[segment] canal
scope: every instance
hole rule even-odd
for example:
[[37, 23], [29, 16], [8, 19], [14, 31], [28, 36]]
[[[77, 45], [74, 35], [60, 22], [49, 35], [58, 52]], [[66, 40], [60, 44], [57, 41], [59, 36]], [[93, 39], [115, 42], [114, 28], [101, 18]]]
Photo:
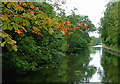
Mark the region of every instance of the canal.
[[13, 81], [20, 82], [39, 82], [43, 83], [48, 82], [68, 82], [69, 84], [73, 83], [86, 82], [119, 82], [120, 78], [120, 58], [116, 55], [114, 55], [106, 51], [100, 46], [95, 46], [88, 48], [83, 50], [83, 49], [81, 50], [77, 53], [70, 53], [65, 56], [62, 62], [59, 66], [55, 66], [49, 67], [44, 70], [27, 75], [16, 77], [17, 78], [10, 76], [12, 77], [5, 78], [4, 76], [4, 80], [7, 81], [9, 79]]

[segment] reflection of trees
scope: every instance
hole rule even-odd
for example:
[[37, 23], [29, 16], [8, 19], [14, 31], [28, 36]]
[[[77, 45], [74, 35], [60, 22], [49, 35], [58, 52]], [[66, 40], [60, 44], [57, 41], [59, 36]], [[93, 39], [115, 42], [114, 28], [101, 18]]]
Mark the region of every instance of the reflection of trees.
[[[51, 83], [53, 84], [53, 82], [67, 82], [68, 73], [67, 72], [67, 61], [64, 57], [63, 60], [61, 64], [59, 65], [54, 66], [54, 65], [51, 67], [49, 67], [38, 72], [34, 73], [30, 75], [24, 76], [26, 77], [18, 78], [17, 82], [36, 82], [36, 84], [38, 84], [38, 82], [41, 84], [51, 84]], [[52, 82], [50, 83], [48, 82]]]
[[101, 48], [97, 47], [90, 47], [90, 52], [91, 54], [95, 54], [97, 49], [98, 52], [99, 51], [100, 51]]
[[114, 55], [106, 51], [103, 51], [103, 55], [101, 59], [101, 64], [103, 68], [104, 72], [102, 76], [102, 82], [119, 82], [120, 80], [120, 57]]
[[68, 61], [69, 59], [68, 64], [68, 82], [88, 82], [89, 80], [95, 72], [96, 68], [95, 70], [94, 66], [89, 66], [90, 58], [90, 53], [88, 49], [84, 49], [86, 50], [81, 50], [78, 55], [78, 53], [76, 54], [69, 54], [68, 57]]
[[36, 72], [36, 74], [32, 75], [24, 76], [26, 77], [20, 78], [18, 79], [18, 83], [19, 81], [30, 82], [43, 82], [43, 84], [45, 84], [47, 82], [53, 82], [51, 83], [56, 82], [88, 82], [89, 80], [95, 72], [96, 68], [93, 67], [95, 66], [89, 66], [89, 63], [91, 59], [90, 57], [90, 53], [89, 49], [85, 49], [83, 50], [82, 50], [78, 53], [77, 53], [66, 55], [67, 58], [65, 60], [63, 57], [63, 60], [61, 64], [57, 67], [56, 66], [53, 68], [44, 69], [44, 70], [40, 72]]

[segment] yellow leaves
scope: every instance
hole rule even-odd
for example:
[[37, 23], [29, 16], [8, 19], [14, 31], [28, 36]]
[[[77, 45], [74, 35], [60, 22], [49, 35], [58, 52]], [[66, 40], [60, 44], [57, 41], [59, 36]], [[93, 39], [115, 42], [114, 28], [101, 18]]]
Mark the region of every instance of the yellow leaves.
[[7, 6], [9, 9], [12, 5], [13, 7], [13, 3], [8, 3]]
[[26, 32], [28, 31], [22, 26], [19, 27], [21, 28]]
[[9, 20], [6, 13], [4, 16], [2, 13], [2, 20], [5, 21]]
[[36, 16], [34, 16], [35, 21], [36, 20]]
[[15, 7], [16, 12], [17, 11], [21, 11], [25, 9], [24, 8], [18, 5], [18, 6]]
[[36, 10], [39, 10], [39, 7], [35, 7]]
[[9, 2], [4, 2], [4, 5], [8, 3]]

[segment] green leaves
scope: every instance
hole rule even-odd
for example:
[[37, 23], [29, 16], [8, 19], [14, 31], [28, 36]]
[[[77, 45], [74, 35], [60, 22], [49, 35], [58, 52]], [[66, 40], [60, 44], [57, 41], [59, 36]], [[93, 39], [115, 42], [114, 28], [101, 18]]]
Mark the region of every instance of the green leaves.
[[3, 26], [2, 24], [2, 30], [6, 30], [7, 26], [7, 23], [4, 22]]
[[54, 32], [52, 28], [49, 28], [49, 34], [51, 34], [51, 36]]
[[13, 7], [13, 3], [8, 3], [7, 6], [9, 8]]
[[17, 30], [18, 30], [18, 24], [17, 23], [13, 23], [14, 28]]
[[1, 42], [1, 45], [3, 48], [6, 42], [5, 40], [2, 44]]
[[120, 39], [118, 38], [119, 36], [118, 35], [119, 29], [118, 25], [119, 27], [118, 22], [119, 24], [118, 19], [119, 16], [118, 11], [119, 11], [118, 6], [118, 2], [111, 2], [110, 4], [110, 1], [107, 5], [106, 11], [104, 12], [104, 16], [101, 20], [100, 31], [103, 43], [108, 46], [110, 46], [114, 47], [114, 46], [119, 44]]
[[13, 26], [12, 28], [10, 23], [8, 23], [8, 29], [11, 30], [13, 29]]

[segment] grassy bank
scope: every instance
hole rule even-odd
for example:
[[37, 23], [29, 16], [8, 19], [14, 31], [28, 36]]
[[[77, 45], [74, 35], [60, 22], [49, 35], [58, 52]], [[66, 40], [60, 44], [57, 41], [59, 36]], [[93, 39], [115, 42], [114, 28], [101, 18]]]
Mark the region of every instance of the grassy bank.
[[120, 48], [116, 47], [112, 47], [104, 45], [102, 45], [103, 49], [104, 49], [110, 52], [110, 53], [117, 54], [118, 54], [119, 57], [120, 55]]

